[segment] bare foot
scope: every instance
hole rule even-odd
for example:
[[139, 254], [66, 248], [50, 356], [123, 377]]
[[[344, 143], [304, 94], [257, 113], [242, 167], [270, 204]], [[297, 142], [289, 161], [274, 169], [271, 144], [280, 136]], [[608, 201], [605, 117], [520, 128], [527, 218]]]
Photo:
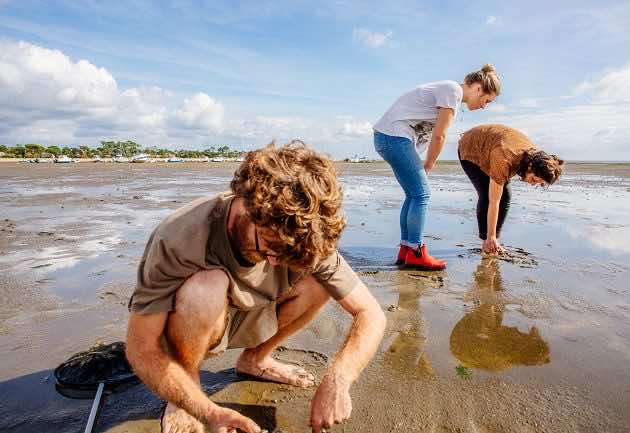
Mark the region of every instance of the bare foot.
[[182, 409], [169, 402], [166, 408], [163, 416], [161, 420], [161, 425], [162, 433], [204, 433], [204, 427], [202, 423]]
[[276, 360], [271, 357], [267, 357], [262, 360], [258, 360], [254, 351], [245, 349], [241, 354], [236, 364], [236, 369], [238, 373], [249, 375], [269, 381], [297, 386], [303, 388], [307, 388], [315, 384], [315, 377], [310, 373], [301, 367], [282, 363]]

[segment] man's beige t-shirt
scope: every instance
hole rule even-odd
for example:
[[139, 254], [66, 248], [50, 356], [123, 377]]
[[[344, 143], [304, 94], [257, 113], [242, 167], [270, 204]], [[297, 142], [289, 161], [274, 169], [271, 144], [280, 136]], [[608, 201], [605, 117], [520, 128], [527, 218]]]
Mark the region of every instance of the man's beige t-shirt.
[[[141, 314], [173, 311], [176, 292], [186, 280], [198, 271], [220, 269], [226, 272], [230, 281], [228, 292], [230, 306], [240, 311], [250, 311], [269, 307], [276, 299], [289, 290], [303, 275], [292, 272], [285, 266], [273, 266], [265, 260], [250, 267], [243, 267], [236, 260], [227, 236], [227, 218], [234, 195], [226, 193], [217, 197], [198, 199], [182, 207], [166, 218], [153, 232], [147, 244], [138, 269], [137, 284], [129, 303], [130, 311]], [[332, 255], [319, 263], [311, 274], [333, 298], [340, 300], [352, 291], [361, 281], [339, 253], [335, 251]]]
[[480, 167], [482, 171], [499, 184], [504, 184], [515, 175], [525, 151], [537, 148], [529, 138], [519, 131], [513, 128], [498, 124], [488, 124], [474, 127], [463, 134], [459, 141], [459, 156], [461, 160], [469, 161]]

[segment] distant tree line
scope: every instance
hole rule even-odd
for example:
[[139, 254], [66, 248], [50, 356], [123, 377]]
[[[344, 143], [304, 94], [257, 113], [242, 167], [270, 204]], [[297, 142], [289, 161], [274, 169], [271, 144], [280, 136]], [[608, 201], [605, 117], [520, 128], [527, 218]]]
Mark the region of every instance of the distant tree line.
[[56, 157], [63, 155], [73, 158], [92, 158], [96, 156], [107, 158], [119, 156], [130, 157], [142, 153], [158, 158], [167, 157], [174, 155], [183, 158], [221, 157], [228, 158], [237, 158], [246, 152], [229, 149], [228, 145], [212, 146], [204, 150], [189, 150], [183, 149], [177, 150], [161, 148], [154, 146], [144, 148], [136, 142], [130, 140], [126, 141], [101, 141], [101, 145], [95, 149], [84, 145], [76, 147], [62, 146], [45, 146], [38, 144], [19, 144], [12, 147], [0, 144], [0, 157], [27, 158]]

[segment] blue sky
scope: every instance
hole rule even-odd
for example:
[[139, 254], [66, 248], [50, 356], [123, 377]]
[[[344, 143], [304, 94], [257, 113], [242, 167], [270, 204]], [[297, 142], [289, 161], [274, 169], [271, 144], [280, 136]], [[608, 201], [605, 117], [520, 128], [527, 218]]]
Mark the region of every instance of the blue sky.
[[247, 150], [275, 139], [281, 142], [297, 137], [337, 157], [358, 155], [374, 156], [370, 127], [400, 94], [424, 82], [445, 79], [461, 82], [466, 74], [487, 62], [494, 64], [503, 80], [504, 93], [485, 112], [461, 112], [450, 132], [443, 159], [455, 159], [457, 134], [479, 123], [502, 122], [525, 131], [542, 147], [568, 159], [630, 160], [630, 31], [630, 3], [602, 1], [508, 2], [332, 1], [313, 2], [299, 1], [125, 2], [0, 0], [0, 143], [88, 144], [94, 147], [101, 139], [133, 139], [144, 145], [197, 148], [223, 144]]

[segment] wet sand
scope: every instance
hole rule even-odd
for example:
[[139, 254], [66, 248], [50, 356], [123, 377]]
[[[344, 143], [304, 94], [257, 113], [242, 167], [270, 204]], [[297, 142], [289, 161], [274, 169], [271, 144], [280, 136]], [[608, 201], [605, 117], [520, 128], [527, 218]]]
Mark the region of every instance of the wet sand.
[[[514, 199], [502, 238], [512, 255], [496, 259], [481, 257], [476, 236], [474, 191], [457, 164], [441, 164], [431, 178], [433, 193], [426, 238], [433, 254], [448, 260], [448, 271], [437, 273], [401, 271], [392, 265], [398, 234], [398, 211], [402, 195], [386, 164], [340, 164], [348, 226], [341, 243], [343, 253], [380, 302], [388, 317], [388, 328], [379, 352], [351, 391], [353, 402], [352, 419], [331, 431], [360, 432], [411, 431], [430, 432], [626, 432], [630, 421], [630, 234], [627, 219], [630, 209], [630, 164], [569, 164], [566, 176], [549, 190], [538, 190], [514, 181]], [[127, 316], [126, 303], [133, 287], [136, 266], [149, 233], [164, 216], [187, 201], [227, 189], [235, 163], [133, 164], [83, 164], [61, 165], [2, 163], [0, 167], [0, 320], [0, 432], [83, 431], [91, 401], [66, 399], [55, 392], [51, 372], [58, 363], [97, 342], [124, 339]], [[232, 369], [238, 350], [204, 362], [203, 386], [215, 401], [245, 412], [271, 432], [308, 432], [309, 401], [314, 390], [298, 390], [287, 386], [238, 380]], [[288, 341], [275, 356], [321, 373], [345, 336], [351, 320], [332, 302], [308, 328]], [[107, 397], [96, 431], [127, 432], [156, 432], [161, 402], [141, 385]]]

